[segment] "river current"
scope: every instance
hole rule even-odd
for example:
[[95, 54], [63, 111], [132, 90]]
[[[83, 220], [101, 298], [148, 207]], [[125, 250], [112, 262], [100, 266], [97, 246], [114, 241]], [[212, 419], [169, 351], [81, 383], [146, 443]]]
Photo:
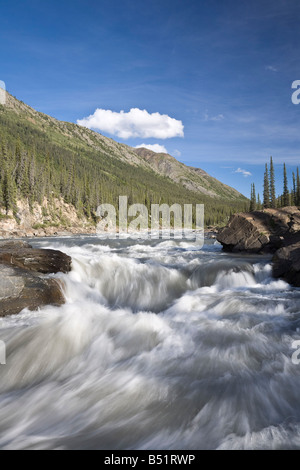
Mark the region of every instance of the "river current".
[[130, 240], [108, 240], [95, 237], [75, 237], [59, 239], [39, 239], [32, 242], [35, 247], [58, 249], [72, 256], [73, 270], [67, 275], [54, 275], [64, 281], [66, 304], [61, 307], [46, 307], [37, 312], [24, 311], [19, 315], [0, 319], [0, 338], [7, 346], [7, 365], [0, 365], [0, 449], [6, 449], [246, 449], [279, 449], [300, 448], [300, 366], [292, 361], [294, 341], [300, 340], [300, 289], [293, 288], [283, 281], [272, 279], [270, 257], [225, 254], [215, 240], [207, 240], [201, 249], [194, 242], [175, 240], [138, 241]]

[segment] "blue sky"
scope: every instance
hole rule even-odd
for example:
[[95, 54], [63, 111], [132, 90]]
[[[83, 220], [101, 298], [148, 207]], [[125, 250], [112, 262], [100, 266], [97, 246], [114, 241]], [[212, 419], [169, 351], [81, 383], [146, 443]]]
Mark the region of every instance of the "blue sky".
[[[291, 184], [291, 173], [300, 163], [300, 106], [292, 103], [292, 82], [300, 79], [300, 2], [296, 0], [173, 0], [147, 1], [109, 0], [65, 0], [46, 2], [39, 0], [14, 0], [2, 3], [0, 18], [0, 77], [12, 94], [39, 110], [62, 120], [77, 122], [94, 114], [97, 108], [103, 109], [100, 128], [106, 120], [105, 131], [99, 130], [103, 134], [132, 146], [147, 144], [164, 146], [170, 154], [189, 165], [200, 167], [249, 196], [251, 183], [255, 182], [260, 193], [263, 178], [264, 164], [272, 154], [275, 163], [279, 193], [281, 189], [282, 163], [287, 162]], [[136, 124], [139, 115], [130, 109], [146, 110], [144, 126]], [[126, 135], [119, 130], [117, 126], [134, 126], [137, 132]], [[153, 131], [153, 125], [162, 130], [165, 123], [170, 125], [171, 132], [165, 134]], [[185, 130], [180, 132], [180, 122]], [[119, 119], [121, 109], [124, 115]]]

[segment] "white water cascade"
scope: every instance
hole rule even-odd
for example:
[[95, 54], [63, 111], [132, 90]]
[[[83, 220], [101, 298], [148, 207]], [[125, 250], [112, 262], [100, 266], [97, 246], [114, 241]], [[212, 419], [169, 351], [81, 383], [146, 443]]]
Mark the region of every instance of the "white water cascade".
[[46, 307], [37, 312], [24, 311], [19, 315], [0, 319], [0, 340], [5, 342], [7, 351], [6, 365], [0, 365], [0, 449], [261, 449], [300, 448], [300, 366], [292, 362], [293, 342], [300, 339], [300, 289], [293, 288], [283, 281], [272, 279], [270, 259], [257, 256], [241, 256], [224, 254], [217, 243], [208, 240], [202, 249], [188, 241], [140, 241], [78, 238], [34, 240], [35, 246], [59, 249], [73, 257], [73, 271], [67, 275], [56, 275], [64, 280], [66, 304], [61, 307]]

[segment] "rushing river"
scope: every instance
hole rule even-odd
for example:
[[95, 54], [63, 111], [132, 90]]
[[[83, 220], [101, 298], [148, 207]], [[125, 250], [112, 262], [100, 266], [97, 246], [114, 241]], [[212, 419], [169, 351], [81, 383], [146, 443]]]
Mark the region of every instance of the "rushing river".
[[23, 311], [20, 315], [0, 320], [0, 339], [7, 345], [7, 364], [0, 366], [0, 448], [5, 449], [234, 449], [259, 449], [300, 448], [300, 366], [293, 363], [293, 341], [300, 339], [300, 289], [294, 289], [283, 281], [271, 279], [270, 257], [228, 255], [222, 252], [220, 245], [209, 239], [201, 250], [190, 241], [160, 241], [106, 240], [79, 237], [75, 238], [34, 240], [35, 247], [59, 249], [73, 257], [73, 269], [71, 274], [54, 276], [64, 279], [67, 303], [60, 308], [46, 307], [37, 312]]

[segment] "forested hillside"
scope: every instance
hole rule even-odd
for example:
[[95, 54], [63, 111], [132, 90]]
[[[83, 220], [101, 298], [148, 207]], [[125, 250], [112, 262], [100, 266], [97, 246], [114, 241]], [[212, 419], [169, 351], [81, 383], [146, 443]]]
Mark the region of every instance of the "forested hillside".
[[167, 177], [160, 175], [131, 148], [113, 141], [94, 132], [71, 123], [63, 123], [36, 111], [7, 94], [7, 104], [0, 107], [0, 206], [8, 213], [17, 214], [17, 201], [21, 199], [28, 200], [31, 207], [36, 201], [42, 206], [45, 200], [50, 201], [56, 198], [62, 198], [65, 202], [74, 206], [79, 216], [93, 220], [97, 206], [101, 203], [111, 203], [117, 206], [119, 195], [127, 195], [130, 203], [145, 203], [149, 210], [152, 203], [205, 203], [206, 224], [223, 224], [232, 212], [248, 208], [248, 200], [238, 193], [236, 198], [223, 196], [211, 197], [195, 190], [191, 190]]

